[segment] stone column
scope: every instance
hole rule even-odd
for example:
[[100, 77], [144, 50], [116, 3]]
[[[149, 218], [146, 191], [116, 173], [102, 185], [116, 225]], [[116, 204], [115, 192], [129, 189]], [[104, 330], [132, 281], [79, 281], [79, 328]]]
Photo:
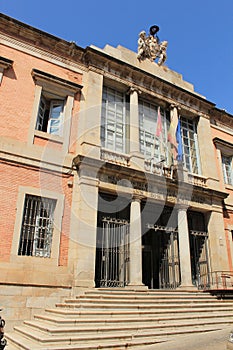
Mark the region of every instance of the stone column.
[[144, 157], [140, 152], [139, 131], [139, 117], [138, 98], [139, 92], [137, 89], [131, 88], [130, 89], [130, 138], [129, 136], [130, 142], [130, 149], [131, 163], [140, 170], [144, 170]]
[[140, 288], [146, 288], [142, 282], [142, 251], [141, 228], [141, 215], [140, 198], [134, 197], [131, 202], [130, 215], [130, 280], [129, 287]]
[[179, 287], [188, 288], [194, 288], [193, 283], [192, 285], [191, 266], [190, 250], [189, 235], [187, 216], [187, 208], [182, 206], [178, 208], [178, 226], [179, 248], [180, 262], [181, 282], [181, 286]]

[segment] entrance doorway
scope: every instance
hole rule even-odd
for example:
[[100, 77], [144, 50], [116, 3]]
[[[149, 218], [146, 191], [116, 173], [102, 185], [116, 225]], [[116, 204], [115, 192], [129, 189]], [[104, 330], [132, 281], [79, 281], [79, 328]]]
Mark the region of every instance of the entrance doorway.
[[142, 282], [151, 289], [176, 289], [180, 284], [180, 273], [179, 250], [177, 223], [177, 214], [173, 207], [153, 205], [152, 203], [145, 203], [144, 209], [142, 214], [143, 224], [142, 247]]
[[155, 226], [142, 236], [142, 269], [143, 283], [150, 289], [176, 289], [180, 284], [180, 274], [179, 257], [178, 236], [178, 232], [174, 229], [155, 225]]
[[191, 211], [188, 211], [188, 217], [190, 245], [191, 262], [192, 278], [193, 284], [197, 286], [199, 289], [203, 289], [205, 287], [209, 285], [209, 269], [208, 246], [208, 233], [205, 227], [205, 218], [203, 213]]
[[129, 253], [130, 255], [129, 246], [129, 202], [126, 198], [122, 198], [112, 195], [100, 194], [99, 200], [98, 221], [96, 247], [96, 256], [95, 279], [96, 287], [125, 287], [129, 282]]

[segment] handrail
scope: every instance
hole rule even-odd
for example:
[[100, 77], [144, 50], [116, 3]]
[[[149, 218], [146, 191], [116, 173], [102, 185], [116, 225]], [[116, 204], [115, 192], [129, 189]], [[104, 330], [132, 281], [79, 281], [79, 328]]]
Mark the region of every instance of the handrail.
[[232, 290], [233, 292], [233, 271], [212, 271], [212, 272], [205, 274], [201, 275], [200, 277], [199, 288], [205, 290]]

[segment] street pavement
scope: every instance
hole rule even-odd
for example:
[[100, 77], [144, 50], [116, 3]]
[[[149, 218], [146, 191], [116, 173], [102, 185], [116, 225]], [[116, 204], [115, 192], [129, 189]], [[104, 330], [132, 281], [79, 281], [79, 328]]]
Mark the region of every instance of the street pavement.
[[225, 329], [202, 333], [183, 336], [175, 336], [174, 340], [144, 347], [139, 350], [226, 350], [226, 345], [228, 337], [230, 332], [233, 327], [228, 325]]

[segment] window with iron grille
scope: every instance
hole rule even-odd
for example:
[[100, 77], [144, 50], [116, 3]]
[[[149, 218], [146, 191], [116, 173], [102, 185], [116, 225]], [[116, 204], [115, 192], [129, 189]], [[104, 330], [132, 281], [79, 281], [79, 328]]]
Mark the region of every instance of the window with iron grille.
[[53, 232], [54, 222], [54, 212], [56, 204], [56, 199], [47, 198], [28, 194], [26, 194], [25, 199], [21, 231], [19, 247], [18, 251], [18, 255], [25, 256], [30, 256], [51, 257], [51, 249]]
[[224, 180], [225, 184], [233, 185], [233, 180], [232, 163], [232, 156], [226, 156], [222, 155], [222, 167]]

